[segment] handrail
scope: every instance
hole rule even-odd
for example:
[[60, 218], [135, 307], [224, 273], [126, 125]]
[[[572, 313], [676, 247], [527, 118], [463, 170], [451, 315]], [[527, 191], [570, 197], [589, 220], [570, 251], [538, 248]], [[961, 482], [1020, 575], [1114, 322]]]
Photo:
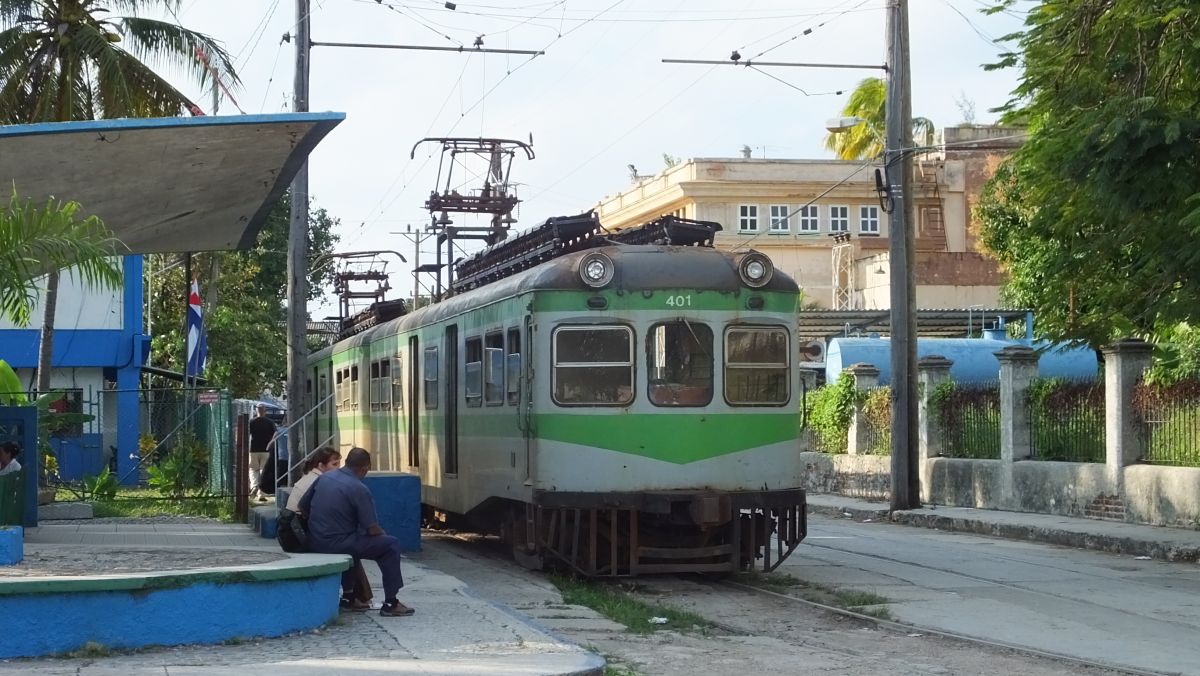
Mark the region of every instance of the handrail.
[[[275, 433], [268, 443], [267, 448], [272, 462], [277, 462], [277, 439], [291, 433], [292, 428], [306, 421], [309, 416], [322, 406], [333, 399], [335, 392], [330, 392], [326, 397], [317, 402], [295, 420], [290, 422], [281, 429], [277, 426]], [[293, 485], [292, 472], [303, 465], [316, 451], [334, 439], [334, 435], [331, 435], [302, 455], [296, 463], [288, 466], [285, 471], [286, 480], [289, 488]], [[303, 432], [305, 428], [301, 427], [299, 431]], [[276, 475], [277, 484], [280, 478]], [[300, 443], [304, 443], [303, 437]]]

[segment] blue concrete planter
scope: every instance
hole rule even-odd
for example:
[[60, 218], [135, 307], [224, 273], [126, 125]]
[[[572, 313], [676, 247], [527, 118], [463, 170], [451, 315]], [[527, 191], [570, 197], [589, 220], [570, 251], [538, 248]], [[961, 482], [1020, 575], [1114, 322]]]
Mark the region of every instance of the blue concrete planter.
[[397, 538], [403, 550], [407, 552], [420, 552], [421, 500], [421, 490], [420, 477], [415, 474], [383, 472], [372, 472], [364, 479], [364, 483], [371, 491], [373, 496], [380, 525], [388, 534]]
[[11, 565], [19, 563], [23, 560], [23, 528], [20, 526], [0, 526], [0, 565]]
[[306, 554], [271, 563], [243, 567], [133, 574], [125, 576], [24, 578], [0, 580], [0, 616], [9, 619], [6, 639], [0, 643], [0, 658], [45, 656], [73, 651], [92, 641], [108, 648], [128, 649], [159, 645], [216, 643], [236, 638], [269, 637], [319, 627], [337, 616], [341, 572], [349, 567], [349, 556]]

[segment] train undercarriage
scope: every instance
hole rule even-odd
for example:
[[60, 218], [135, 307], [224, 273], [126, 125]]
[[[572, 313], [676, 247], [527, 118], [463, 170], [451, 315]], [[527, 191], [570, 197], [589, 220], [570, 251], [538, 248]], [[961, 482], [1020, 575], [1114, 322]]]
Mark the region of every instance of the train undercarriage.
[[661, 573], [733, 573], [752, 570], [770, 572], [786, 559], [807, 534], [805, 493], [803, 489], [733, 492], [673, 491], [625, 493], [584, 493], [536, 492], [532, 503], [513, 506], [501, 534], [512, 544], [514, 557], [526, 567], [564, 567], [587, 577], [623, 577]]

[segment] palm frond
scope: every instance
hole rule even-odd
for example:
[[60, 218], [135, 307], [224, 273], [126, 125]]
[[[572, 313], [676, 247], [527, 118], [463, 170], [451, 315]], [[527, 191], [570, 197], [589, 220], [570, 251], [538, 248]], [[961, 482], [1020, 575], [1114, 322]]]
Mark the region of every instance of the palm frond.
[[90, 287], [118, 288], [122, 281], [121, 262], [112, 257], [125, 248], [109, 232], [100, 219], [94, 216], [81, 217], [81, 206], [75, 202], [63, 202], [50, 198], [43, 207], [35, 206], [30, 199], [21, 200], [14, 187], [7, 209], [0, 211], [0, 314], [23, 326], [28, 324], [37, 296], [36, 279], [50, 271], [69, 267]]
[[15, 22], [22, 16], [40, 16], [45, 8], [44, 3], [33, 0], [0, 0], [0, 21], [7, 25]]
[[241, 84], [231, 57], [219, 42], [208, 36], [172, 23], [143, 18], [125, 17], [120, 20], [126, 42], [125, 49], [147, 63], [168, 66], [185, 66], [192, 77], [202, 85], [208, 83], [211, 74], [200, 56], [201, 52], [207, 56], [209, 63], [220, 75], [227, 86], [234, 88]]

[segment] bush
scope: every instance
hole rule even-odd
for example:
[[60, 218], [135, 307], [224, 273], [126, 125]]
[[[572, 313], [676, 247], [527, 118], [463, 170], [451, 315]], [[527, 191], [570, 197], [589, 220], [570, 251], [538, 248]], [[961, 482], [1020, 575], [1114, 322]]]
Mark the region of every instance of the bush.
[[816, 432], [821, 451], [831, 453], [841, 453], [846, 451], [848, 434], [857, 394], [853, 377], [848, 372], [842, 372], [834, 383], [828, 384], [816, 390], [809, 398], [809, 409], [806, 424]]
[[148, 483], [162, 495], [174, 498], [182, 498], [188, 496], [190, 491], [192, 495], [202, 495], [206, 492], [207, 482], [209, 450], [192, 435], [186, 434], [180, 436], [175, 445], [158, 464], [148, 468]]

